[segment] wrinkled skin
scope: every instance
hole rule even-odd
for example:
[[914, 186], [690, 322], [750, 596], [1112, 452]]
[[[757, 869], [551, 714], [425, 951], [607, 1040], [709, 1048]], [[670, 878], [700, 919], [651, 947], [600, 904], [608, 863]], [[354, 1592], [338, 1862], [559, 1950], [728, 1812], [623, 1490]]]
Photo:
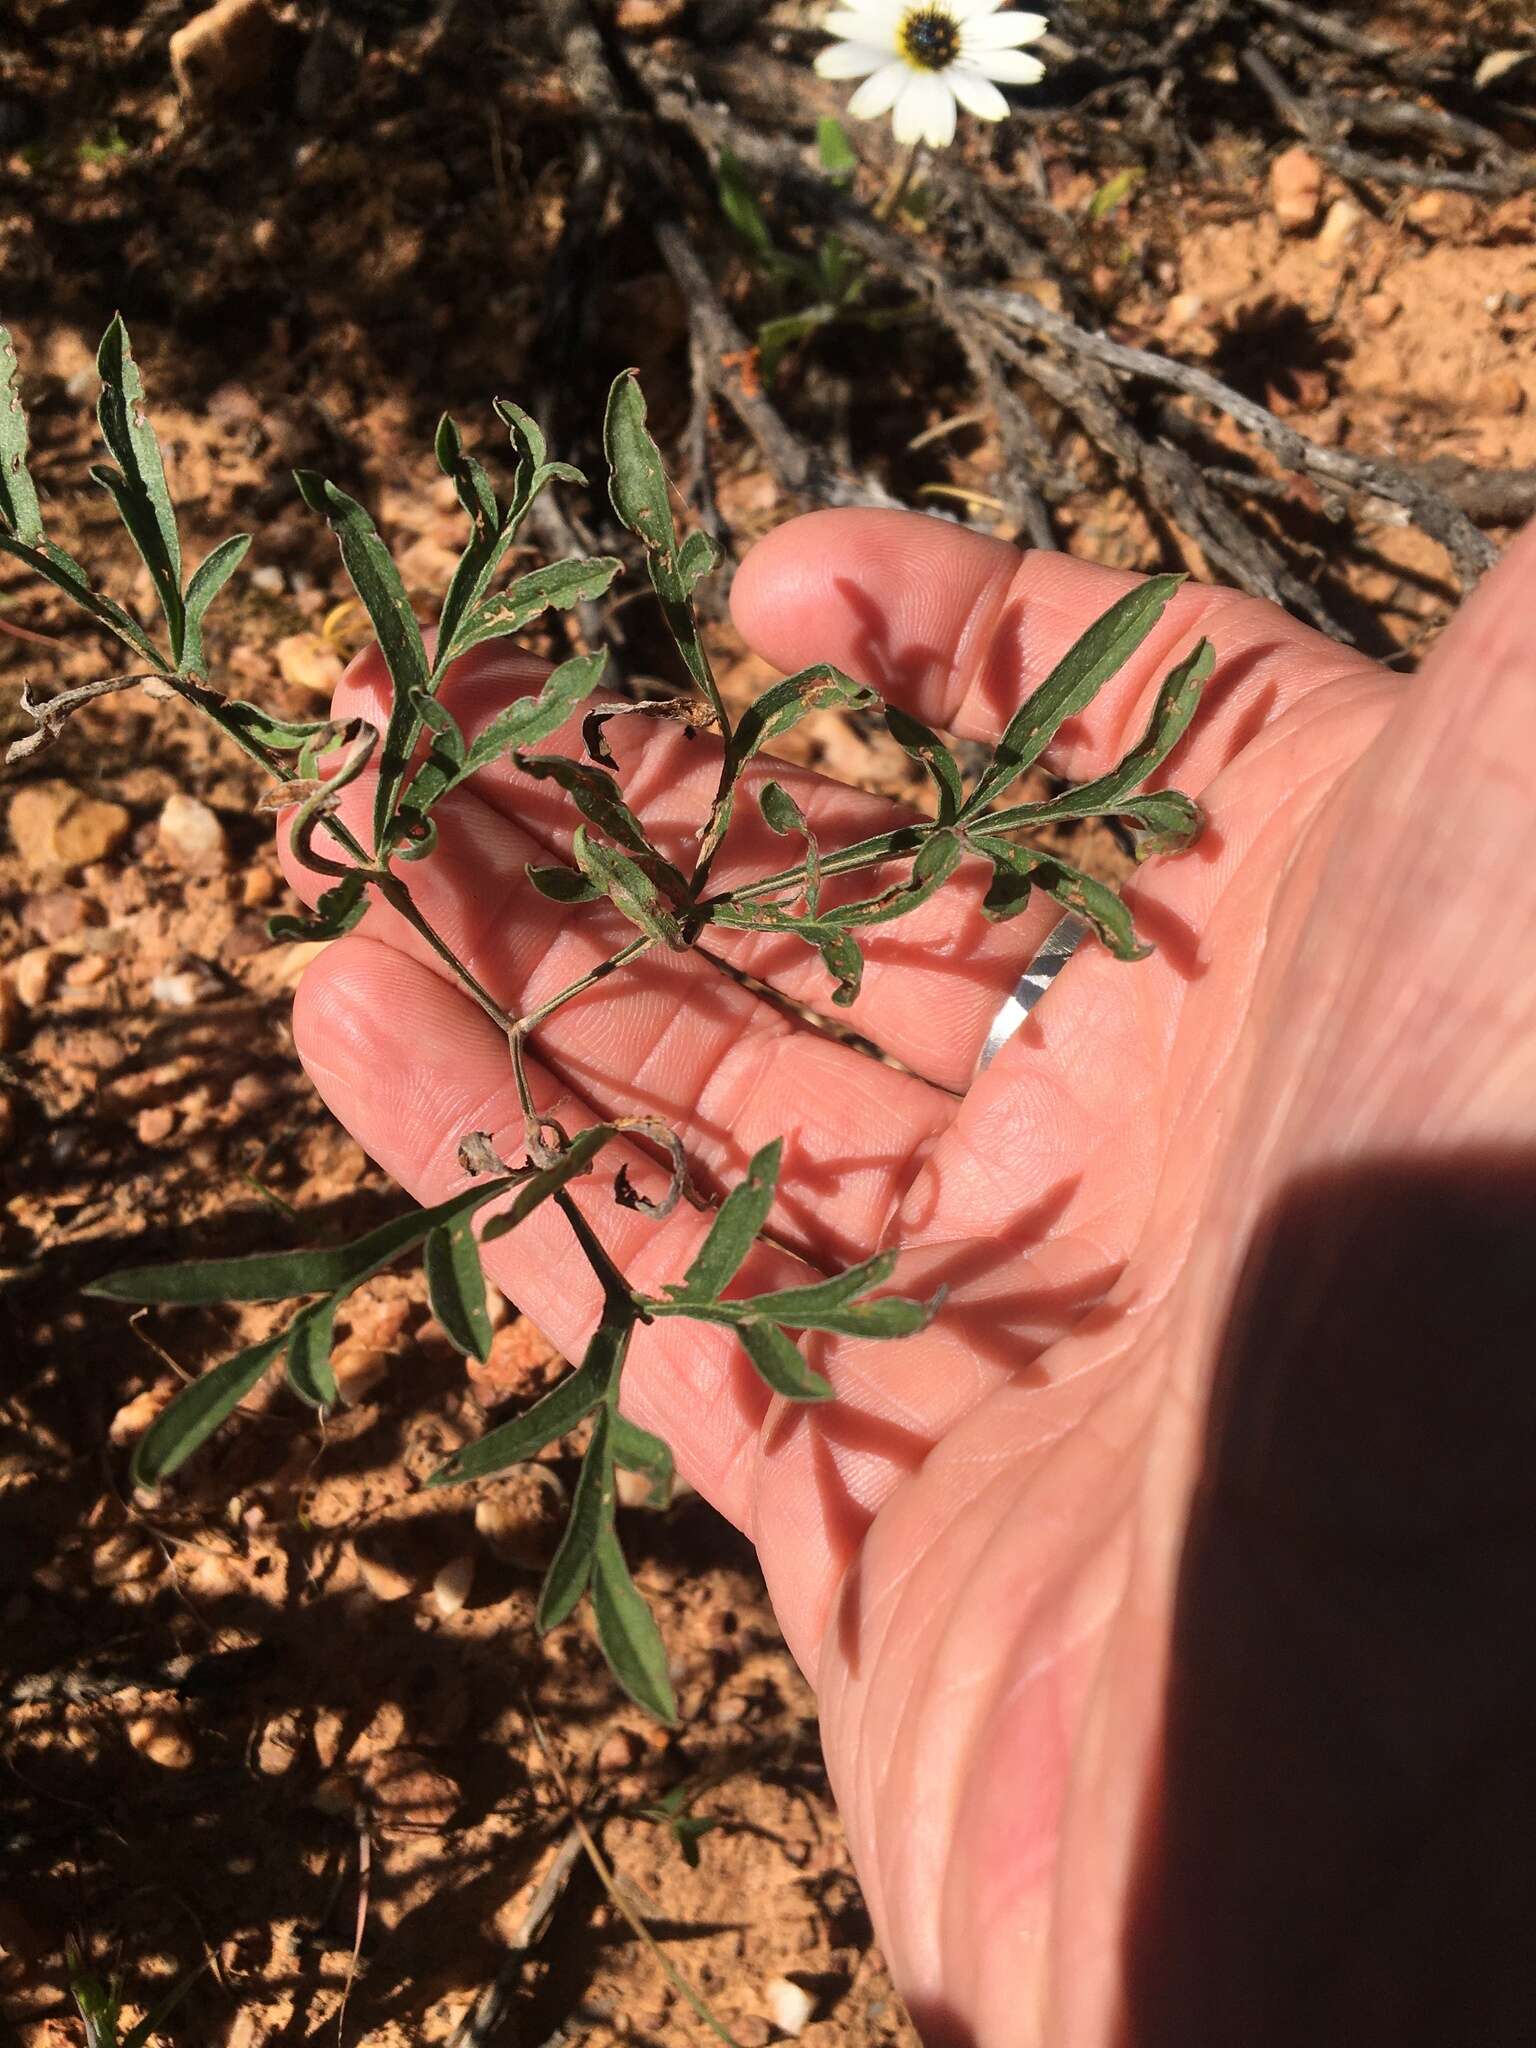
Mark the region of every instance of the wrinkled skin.
[[[1496, 2041], [1530, 1989], [1448, 1964], [1445, 1913], [1486, 1931], [1517, 1836], [1536, 1837], [1529, 1780], [1531, 1563], [1521, 1485], [1536, 1434], [1523, 1377], [1497, 1375], [1512, 1333], [1534, 1365], [1532, 1160], [1536, 1157], [1536, 534], [1528, 533], [1464, 608], [1415, 680], [1394, 675], [1252, 599], [1191, 585], [1050, 761], [1075, 779], [1103, 772], [1138, 732], [1159, 677], [1204, 632], [1218, 651], [1205, 705], [1162, 778], [1202, 797], [1211, 826], [1193, 853], [1142, 870], [1128, 892], [1155, 956], [1126, 966], [1089, 944], [979, 1083], [967, 1085], [989, 1021], [1053, 918], [987, 925], [971, 869], [920, 913], [868, 934], [868, 972], [851, 1022], [901, 1060], [901, 1072], [822, 1037], [690, 955], [655, 958], [560, 1014], [537, 1039], [536, 1090], [568, 1128], [616, 1112], [664, 1116], [716, 1188], [773, 1134], [787, 1138], [782, 1198], [752, 1277], [774, 1285], [902, 1243], [904, 1289], [949, 1288], [940, 1319], [919, 1339], [817, 1350], [839, 1402], [793, 1413], [768, 1398], [720, 1333], [672, 1322], [641, 1334], [625, 1379], [627, 1412], [671, 1441], [685, 1475], [755, 1541], [788, 1643], [818, 1691], [827, 1760], [881, 1942], [927, 2039], [984, 2048], [1192, 2042]], [[1134, 579], [907, 515], [852, 511], [799, 518], [758, 545], [736, 579], [733, 611], [750, 644], [783, 669], [831, 659], [937, 727], [988, 741], [1061, 652]], [[379, 907], [309, 969], [295, 1011], [298, 1048], [324, 1099], [374, 1158], [426, 1203], [460, 1186], [459, 1137], [486, 1127], [516, 1154], [520, 1128], [504, 1043], [396, 917]], [[568, 850], [559, 795], [504, 767], [443, 808], [440, 856], [405, 872], [425, 910], [504, 1005], [529, 1007], [624, 941], [606, 908], [564, 913], [531, 892], [522, 865]], [[680, 857], [714, 787], [714, 742], [622, 718], [607, 727], [632, 803]], [[598, 1298], [564, 1220], [546, 1208], [489, 1259], [494, 1276], [568, 1354], [579, 1356]], [[601, 1170], [580, 1197], [637, 1285], [678, 1276], [705, 1224], [686, 1208], [660, 1227], [613, 1205]], [[541, 674], [530, 657], [489, 647], [461, 662], [444, 696], [468, 730]], [[774, 764], [830, 845], [900, 816], [883, 801]], [[825, 970], [805, 948], [737, 935], [720, 950], [805, 1004], [826, 1005]], [[744, 803], [717, 881], [787, 859]], [[380, 667], [364, 656], [341, 686], [336, 711], [378, 715]]]

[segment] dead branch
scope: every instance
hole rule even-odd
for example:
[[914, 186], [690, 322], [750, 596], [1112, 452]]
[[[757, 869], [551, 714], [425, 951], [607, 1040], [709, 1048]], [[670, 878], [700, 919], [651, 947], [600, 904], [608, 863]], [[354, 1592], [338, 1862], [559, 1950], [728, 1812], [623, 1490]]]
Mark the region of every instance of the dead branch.
[[101, 679], [60, 693], [47, 700], [34, 697], [29, 681], [22, 685], [20, 709], [37, 722], [36, 729], [11, 744], [5, 758], [8, 766], [32, 757], [58, 741], [70, 716], [88, 702], [144, 684], [164, 680], [152, 672], [125, 674]]

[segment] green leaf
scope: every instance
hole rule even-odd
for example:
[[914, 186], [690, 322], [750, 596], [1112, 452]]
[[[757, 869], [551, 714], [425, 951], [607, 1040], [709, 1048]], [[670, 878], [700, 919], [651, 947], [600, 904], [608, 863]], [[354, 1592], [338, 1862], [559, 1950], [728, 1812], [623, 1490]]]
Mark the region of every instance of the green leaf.
[[185, 618], [181, 588], [182, 562], [176, 520], [166, 482], [159, 443], [145, 413], [143, 386], [120, 314], [111, 321], [98, 350], [97, 368], [104, 384], [97, 407], [100, 431], [122, 474], [97, 466], [90, 473], [109, 490], [157, 589], [169, 628], [173, 662], [181, 662]]
[[678, 951], [686, 950], [688, 943], [677, 920], [651, 877], [627, 854], [591, 838], [583, 825], [573, 834], [572, 853], [580, 869], [594, 885], [602, 889], [622, 915], [650, 939]]
[[699, 582], [717, 570], [724, 558], [724, 552], [713, 536], [703, 529], [696, 529], [685, 538], [677, 553], [677, 571], [685, 597], [691, 597]]
[[[337, 1247], [122, 1269], [93, 1282], [83, 1290], [90, 1296], [123, 1302], [193, 1305], [238, 1301], [274, 1301], [307, 1294], [327, 1294], [351, 1289], [423, 1241], [432, 1228], [467, 1213], [518, 1184], [505, 1175], [467, 1188], [432, 1208], [416, 1210], [384, 1224], [351, 1243]], [[574, 1154], [591, 1133], [583, 1132], [573, 1147]], [[528, 1194], [536, 1182], [523, 1184], [520, 1199]], [[588, 1159], [598, 1147], [590, 1146], [584, 1156]], [[611, 1136], [608, 1126], [595, 1128]]]
[[[601, 1534], [612, 1522], [615, 1494], [611, 1439], [612, 1411], [606, 1404], [597, 1408], [593, 1431], [573, 1495], [568, 1522], [542, 1585], [535, 1623], [542, 1636], [569, 1617], [586, 1590], [592, 1572], [595, 1549]], [[622, 1334], [626, 1346], [629, 1332], [626, 1327]]]
[[331, 720], [291, 721], [274, 717], [258, 706], [241, 700], [227, 699], [222, 704], [221, 726], [245, 748], [253, 744], [277, 752], [298, 752], [318, 739], [332, 724]]
[[700, 843], [700, 864], [710, 861], [728, 829], [735, 801], [730, 789], [748, 763], [766, 743], [785, 734], [811, 711], [830, 708], [867, 709], [879, 702], [877, 691], [858, 683], [831, 664], [816, 664], [768, 688], [744, 713], [733, 734], [722, 712], [722, 732], [727, 733], [727, 794], [716, 805]]
[[443, 650], [452, 646], [455, 632], [466, 611], [483, 593], [504, 553], [501, 508], [483, 465], [465, 454], [458, 428], [446, 413], [439, 422], [435, 443], [435, 454], [442, 472], [452, 480], [460, 504], [471, 522], [471, 532], [449, 584], [439, 615], [436, 670], [443, 667]]
[[300, 1312], [290, 1328], [287, 1350], [287, 1376], [289, 1385], [300, 1398], [316, 1408], [328, 1408], [337, 1405], [339, 1396], [331, 1361], [334, 1338], [334, 1317], [341, 1297], [333, 1296]]
[[1104, 684], [1121, 669], [1155, 627], [1183, 578], [1175, 574], [1151, 577], [1116, 602], [1090, 626], [1011, 719], [995, 751], [992, 763], [984, 770], [960, 815], [975, 817], [989, 801], [1037, 760], [1066, 720], [1083, 712]]
[[783, 1330], [771, 1322], [753, 1320], [738, 1325], [739, 1338], [758, 1374], [775, 1393], [795, 1402], [819, 1402], [834, 1399], [834, 1390], [827, 1380], [808, 1365], [799, 1349]]
[[516, 758], [519, 769], [535, 778], [553, 780], [570, 795], [583, 816], [608, 837], [640, 860], [653, 880], [681, 896], [687, 894], [687, 883], [678, 870], [649, 844], [641, 824], [625, 802], [616, 779], [603, 770], [558, 755], [536, 756], [519, 753]]
[[132, 1486], [153, 1489], [161, 1480], [171, 1475], [222, 1423], [257, 1382], [286, 1345], [286, 1329], [247, 1348], [192, 1381], [160, 1412], [138, 1443], [131, 1464]]
[[663, 1440], [615, 1413], [612, 1430], [615, 1463], [626, 1470], [638, 1472], [648, 1477], [651, 1483], [648, 1505], [654, 1508], [665, 1508], [670, 1503], [674, 1479], [673, 1453]]
[[312, 917], [279, 912], [267, 921], [268, 935], [276, 942], [313, 942], [341, 937], [361, 922], [369, 907], [367, 879], [361, 871], [354, 870], [318, 898]]
[[751, 252], [760, 257], [772, 257], [775, 253], [772, 238], [757, 200], [747, 184], [745, 171], [739, 159], [728, 148], [721, 148], [717, 166], [717, 189], [722, 213]]
[[569, 558], [535, 570], [475, 604], [464, 617], [446, 651], [438, 654], [437, 672], [470, 649], [489, 641], [517, 634], [548, 610], [567, 610], [577, 604], [597, 598], [605, 592], [624, 566], [616, 557]]
[[925, 904], [954, 872], [964, 855], [965, 847], [957, 834], [946, 829], [933, 832], [924, 842], [915, 859], [910, 880], [876, 896], [822, 912], [825, 920], [842, 928], [866, 927], [891, 921]]
[[1161, 766], [1182, 738], [1193, 717], [1214, 664], [1214, 651], [1209, 641], [1202, 639], [1185, 659], [1176, 665], [1164, 680], [1142, 738], [1114, 769], [1090, 782], [1071, 788], [1044, 802], [989, 814], [985, 821], [988, 832], [1072, 818], [1104, 816], [1123, 813], [1134, 791]]
[[207, 611], [245, 557], [251, 545], [251, 535], [241, 534], [230, 537], [212, 550], [192, 576], [185, 594], [184, 635], [179, 666], [183, 674], [205, 676], [205, 659], [202, 637], [202, 625]]
[[33, 547], [42, 544], [44, 531], [38, 499], [27, 461], [29, 442], [27, 417], [19, 392], [16, 352], [12, 335], [0, 324], [0, 523], [22, 544]]
[[538, 693], [517, 698], [492, 721], [471, 745], [465, 763], [466, 776], [492, 763], [508, 752], [540, 742], [559, 729], [597, 685], [606, 664], [606, 651], [570, 658], [552, 669]]
[[765, 1224], [774, 1202], [784, 1143], [777, 1138], [759, 1149], [749, 1162], [745, 1176], [725, 1196], [705, 1238], [681, 1282], [667, 1290], [677, 1300], [715, 1300], [731, 1282]]
[[942, 1302], [942, 1290], [926, 1302], [890, 1295], [876, 1300], [860, 1299], [892, 1277], [897, 1255], [889, 1251], [817, 1283], [722, 1305], [745, 1319], [779, 1323], [795, 1328], [866, 1337], [891, 1337], [910, 1334], [927, 1326]]
[[993, 872], [982, 906], [984, 916], [991, 922], [1009, 921], [1026, 910], [1040, 868], [1046, 857], [1042, 851], [978, 833], [972, 833], [971, 843], [975, 851], [992, 860]]
[[1163, 790], [1132, 799], [1124, 813], [1143, 828], [1136, 842], [1135, 857], [1138, 863], [1156, 855], [1176, 854], [1185, 850], [1197, 839], [1204, 826], [1204, 812], [1195, 800], [1178, 790]]
[[596, 1540], [592, 1574], [592, 1595], [599, 1642], [616, 1679], [634, 1701], [668, 1726], [677, 1721], [676, 1701], [668, 1674], [667, 1652], [657, 1624], [628, 1570], [617, 1538], [612, 1528], [602, 1528]]
[[395, 565], [370, 516], [361, 505], [314, 472], [299, 471], [295, 477], [306, 505], [325, 516], [338, 541], [344, 566], [372, 624], [392, 682], [392, 702], [379, 762], [374, 817], [375, 845], [386, 847], [399, 789], [410, 762], [419, 726], [412, 694], [429, 686], [429, 666], [421, 632]]
[[594, 1359], [590, 1352], [585, 1363], [567, 1376], [523, 1414], [489, 1431], [484, 1437], [458, 1451], [424, 1482], [429, 1489], [483, 1478], [532, 1457], [550, 1443], [572, 1432], [604, 1398], [607, 1389], [609, 1362], [606, 1357]]
[[834, 983], [832, 1002], [839, 1007], [852, 1007], [860, 992], [864, 962], [862, 951], [850, 932], [833, 927], [820, 926], [810, 942], [815, 944]]
[[816, 132], [818, 153], [822, 169], [833, 182], [845, 183], [853, 177], [858, 165], [858, 159], [840, 122], [832, 116], [823, 116], [818, 119]]
[[667, 483], [658, 449], [647, 428], [647, 410], [635, 371], [628, 369], [615, 378], [610, 390], [604, 422], [604, 448], [610, 468], [610, 497], [621, 523], [653, 552], [671, 556], [677, 542]]
[[1144, 166], [1132, 165], [1121, 169], [1095, 191], [1089, 203], [1088, 212], [1090, 220], [1097, 222], [1107, 217], [1131, 196], [1147, 175]]
[[878, 691], [857, 682], [830, 663], [817, 663], [768, 688], [743, 714], [732, 741], [732, 753], [739, 770], [766, 744], [784, 735], [812, 711], [828, 709], [869, 710], [880, 702]]
[[831, 323], [834, 315], [831, 306], [817, 305], [800, 312], [776, 316], [760, 323], [756, 335], [759, 360], [759, 373], [763, 383], [770, 386], [775, 382], [781, 361], [788, 348]]
[[542, 1203], [565, 1188], [571, 1180], [585, 1171], [595, 1156], [617, 1133], [616, 1126], [600, 1123], [579, 1132], [555, 1164], [519, 1181], [519, 1191], [508, 1209], [489, 1220], [481, 1235], [482, 1246], [506, 1234], [520, 1225]]
[[61, 548], [46, 540], [33, 548], [6, 531], [0, 530], [0, 552], [11, 555], [67, 595], [78, 607], [163, 674], [170, 671], [165, 658], [139, 623], [116, 603], [94, 591], [85, 570]]
[[887, 704], [884, 711], [887, 728], [906, 753], [925, 767], [938, 788], [938, 821], [942, 824], [952, 823], [958, 815], [963, 801], [962, 779], [958, 765], [949, 749], [932, 730], [898, 706]]
[[604, 892], [598, 885], [574, 870], [557, 866], [537, 866], [530, 864], [525, 867], [527, 878], [538, 891], [551, 901], [569, 905], [588, 904], [602, 900]]
[[806, 818], [793, 797], [778, 782], [769, 780], [756, 792], [759, 809], [770, 829], [781, 835], [800, 835], [806, 844], [806, 871], [804, 898], [811, 917], [818, 915], [821, 883], [819, 846]]
[[1130, 963], [1146, 957], [1155, 949], [1137, 939], [1130, 910], [1113, 890], [1062, 860], [1053, 859], [1043, 864], [1038, 884], [1063, 908], [1087, 919], [1108, 949], [1119, 959]]
[[453, 1345], [461, 1352], [483, 1363], [489, 1355], [493, 1334], [487, 1306], [485, 1282], [471, 1217], [464, 1215], [431, 1230], [424, 1244], [424, 1265], [432, 1312]]

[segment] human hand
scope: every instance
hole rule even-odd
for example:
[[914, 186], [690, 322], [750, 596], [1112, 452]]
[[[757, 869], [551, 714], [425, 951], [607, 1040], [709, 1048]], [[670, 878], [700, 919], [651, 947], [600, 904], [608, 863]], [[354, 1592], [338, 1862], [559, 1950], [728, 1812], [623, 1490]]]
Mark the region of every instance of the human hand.
[[[1536, 535], [1525, 536], [1409, 683], [1250, 598], [1189, 586], [1051, 762], [1077, 779], [1113, 763], [1167, 666], [1205, 633], [1218, 657], [1200, 716], [1165, 771], [1211, 818], [1193, 853], [1143, 870], [1127, 892], [1156, 955], [1129, 968], [1088, 944], [977, 1084], [966, 1087], [991, 1019], [1054, 920], [1054, 906], [993, 927], [958, 883], [902, 922], [869, 931], [863, 994], [846, 1019], [901, 1060], [902, 1073], [803, 1027], [693, 955], [657, 956], [558, 1014], [536, 1041], [539, 1102], [570, 1129], [613, 1112], [664, 1116], [703, 1175], [729, 1181], [768, 1137], [787, 1139], [775, 1233], [786, 1267], [842, 1264], [900, 1242], [902, 1292], [950, 1291], [924, 1336], [819, 1351], [838, 1402], [786, 1411], [714, 1330], [673, 1322], [640, 1333], [624, 1378], [628, 1412], [669, 1439], [686, 1476], [754, 1539], [788, 1643], [818, 1691], [828, 1765], [883, 1947], [927, 2037], [982, 2048], [1349, 2041], [1417, 2038], [1430, 2004], [1384, 1933], [1444, 1941], [1442, 1871], [1470, 1896], [1499, 1802], [1478, 1801], [1468, 1840], [1447, 1786], [1530, 1709], [1531, 1651], [1508, 1634], [1536, 1579], [1520, 1501], [1536, 1420], [1505, 1340], [1522, 1329], [1528, 1381], [1536, 1099], [1536, 871], [1527, 852], [1536, 786]], [[1133, 579], [906, 515], [856, 511], [800, 518], [761, 542], [737, 576], [733, 607], [748, 641], [783, 669], [828, 658], [937, 727], [988, 740], [1061, 652]], [[305, 976], [294, 1015], [300, 1055], [335, 1115], [423, 1203], [459, 1187], [458, 1139], [486, 1127], [515, 1152], [522, 1128], [503, 1039], [384, 905]], [[500, 1002], [525, 1011], [621, 942], [604, 905], [571, 917], [531, 891], [523, 864], [569, 851], [559, 794], [502, 764], [439, 809], [440, 853], [411, 874], [421, 907]], [[712, 743], [620, 719], [608, 727], [630, 801], [663, 847], [682, 853], [714, 790]], [[570, 1356], [597, 1318], [594, 1283], [561, 1218], [543, 1209], [487, 1258], [491, 1272]], [[657, 1226], [585, 1185], [618, 1263], [649, 1288], [682, 1271], [704, 1220], [684, 1210]], [[537, 663], [493, 646], [457, 665], [443, 695], [467, 733], [540, 675]], [[773, 763], [828, 842], [883, 829], [890, 805]], [[735, 962], [818, 1009], [827, 999], [821, 963], [787, 942], [738, 935]], [[337, 715], [377, 714], [382, 671], [365, 656], [340, 687]], [[1395, 1897], [1379, 1890], [1422, 1839], [1431, 1815], [1439, 1860]], [[743, 808], [717, 877], [765, 858]], [[1428, 2039], [1493, 2040], [1470, 2005]]]

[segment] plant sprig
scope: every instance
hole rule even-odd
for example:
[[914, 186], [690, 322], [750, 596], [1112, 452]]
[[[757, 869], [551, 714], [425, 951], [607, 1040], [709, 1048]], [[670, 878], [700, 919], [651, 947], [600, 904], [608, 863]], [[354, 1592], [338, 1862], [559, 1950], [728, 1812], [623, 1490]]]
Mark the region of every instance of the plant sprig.
[[[754, 1291], [747, 1276], [778, 1201], [783, 1144], [765, 1144], [723, 1196], [685, 1274], [656, 1293], [638, 1291], [615, 1263], [577, 1186], [616, 1144], [655, 1145], [669, 1160], [666, 1196], [644, 1196], [621, 1165], [611, 1184], [614, 1200], [661, 1219], [689, 1187], [681, 1141], [653, 1119], [613, 1120], [570, 1134], [539, 1115], [527, 1080], [525, 1046], [551, 1015], [657, 948], [688, 952], [712, 929], [792, 935], [821, 955], [835, 1006], [856, 1002], [864, 964], [862, 934], [928, 904], [967, 864], [988, 863], [987, 917], [1016, 917], [1036, 891], [1082, 916], [1119, 959], [1145, 955], [1128, 906], [1106, 885], [1020, 834], [1060, 821], [1114, 816], [1139, 832], [1138, 855], [1182, 851], [1202, 829], [1199, 805], [1177, 789], [1146, 789], [1187, 730], [1213, 659], [1203, 640], [1171, 667], [1139, 740], [1112, 771], [1041, 801], [1008, 803], [1009, 790], [1153, 633], [1180, 579], [1151, 577], [1096, 620], [1017, 711], [969, 788], [943, 738], [829, 663], [776, 683], [734, 720], [708, 662], [693, 597], [722, 556], [704, 533], [678, 534], [668, 482], [633, 372], [614, 380], [603, 431], [613, 509], [640, 545], [659, 607], [703, 702], [681, 722], [719, 735], [719, 780], [689, 857], [668, 856], [628, 801], [603, 728], [632, 705], [595, 699], [603, 653], [573, 656], [468, 740], [441, 693], [460, 654], [606, 591], [624, 566], [613, 556], [557, 563], [496, 583], [538, 493], [585, 479], [548, 455], [539, 426], [508, 401], [495, 406], [509, 437], [513, 488], [505, 502], [449, 418], [439, 425], [435, 454], [469, 521], [469, 535], [442, 602], [431, 653], [388, 548], [364, 506], [319, 475], [301, 473], [299, 492], [330, 524], [389, 673], [389, 707], [382, 732], [362, 720], [288, 722], [219, 692], [208, 680], [204, 620], [251, 545], [245, 534], [227, 539], [187, 578], [175, 505], [125, 327], [114, 318], [100, 349], [100, 427], [115, 466], [96, 468], [148, 570], [162, 616], [152, 633], [47, 537], [9, 335], [0, 328], [0, 548], [67, 595], [95, 625], [128, 645], [144, 672], [23, 704], [38, 725], [11, 753], [36, 753], [93, 697], [150, 679], [208, 718], [269, 775], [294, 860], [327, 881], [312, 915], [271, 920], [275, 938], [334, 938], [355, 927], [377, 895], [406, 919], [504, 1033], [523, 1115], [522, 1159], [501, 1160], [483, 1132], [463, 1138], [464, 1188], [343, 1246], [127, 1269], [104, 1276], [88, 1292], [134, 1304], [292, 1303], [277, 1329], [192, 1381], [156, 1418], [134, 1449], [132, 1480], [150, 1488], [173, 1476], [279, 1359], [298, 1398], [323, 1412], [339, 1399], [331, 1358], [337, 1316], [358, 1286], [408, 1253], [422, 1256], [433, 1311], [453, 1344], [483, 1361], [491, 1344], [483, 1249], [548, 1207], [562, 1215], [597, 1279], [602, 1306], [580, 1364], [531, 1407], [452, 1456], [428, 1484], [474, 1482], [586, 1430], [568, 1523], [539, 1595], [538, 1628], [558, 1627], [588, 1598], [602, 1651], [630, 1696], [666, 1721], [677, 1715], [664, 1641], [624, 1557], [617, 1506], [619, 1469], [644, 1474], [658, 1503], [672, 1485], [670, 1449], [622, 1414], [623, 1373], [637, 1332], [680, 1317], [726, 1332], [774, 1394], [800, 1405], [833, 1401], [836, 1386], [801, 1340], [892, 1340], [923, 1330], [942, 1305], [894, 1293], [898, 1248], [801, 1284]], [[569, 863], [531, 866], [529, 882], [573, 916], [606, 901], [635, 936], [597, 967], [521, 1016], [500, 1004], [420, 910], [408, 876], [437, 850], [437, 810], [489, 767], [555, 782], [579, 815]], [[824, 846], [788, 789], [752, 764], [811, 711], [834, 706], [876, 715], [935, 785], [935, 815], [844, 846]], [[717, 889], [709, 882], [746, 790], [770, 830], [801, 849], [788, 866]], [[339, 815], [345, 791], [372, 776], [371, 852]], [[586, 754], [540, 749], [578, 717]], [[869, 892], [834, 903], [827, 883], [867, 872]]]

